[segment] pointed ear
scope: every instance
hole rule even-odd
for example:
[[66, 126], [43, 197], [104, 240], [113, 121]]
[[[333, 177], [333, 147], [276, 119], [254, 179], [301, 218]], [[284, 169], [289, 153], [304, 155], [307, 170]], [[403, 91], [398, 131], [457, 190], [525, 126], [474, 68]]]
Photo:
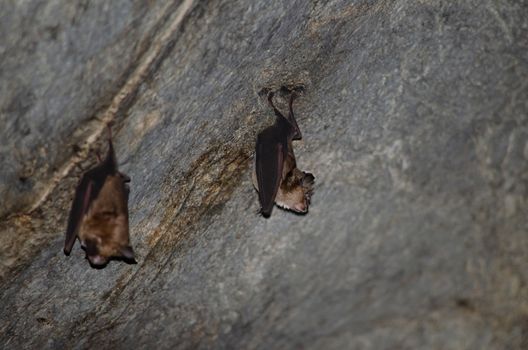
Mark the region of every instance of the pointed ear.
[[315, 181], [315, 177], [311, 173], [303, 172], [304, 176], [303, 175], [302, 183], [304, 187], [313, 187]]
[[135, 259], [135, 255], [133, 249], [129, 246], [125, 246], [127, 247], [122, 247], [120, 250], [120, 252], [124, 258], [131, 260], [133, 260]]

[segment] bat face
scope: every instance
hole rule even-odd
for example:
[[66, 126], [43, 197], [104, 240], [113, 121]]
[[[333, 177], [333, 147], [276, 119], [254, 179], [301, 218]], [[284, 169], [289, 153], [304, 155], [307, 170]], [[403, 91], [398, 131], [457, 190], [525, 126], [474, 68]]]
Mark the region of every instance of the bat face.
[[68, 255], [78, 237], [91, 265], [98, 267], [106, 265], [111, 258], [123, 258], [130, 261], [134, 261], [134, 252], [130, 246], [129, 237], [128, 214], [128, 197], [129, 189], [127, 183], [131, 179], [118, 171], [112, 143], [110, 138], [108, 154], [100, 164], [86, 172], [78, 184], [69, 217], [64, 250], [64, 254]]
[[[315, 180], [313, 174], [301, 171], [297, 168], [293, 168], [285, 177], [281, 182], [274, 200], [275, 204], [283, 209], [290, 210], [302, 214], [307, 213], [309, 208]], [[259, 191], [257, 176], [256, 171], [254, 171], [252, 176], [253, 184], [256, 190]]]
[[253, 174], [253, 183], [259, 194], [259, 199], [261, 206], [261, 213], [266, 217], [270, 216], [274, 203], [284, 209], [291, 210], [298, 213], [306, 213], [309, 207], [315, 178], [312, 174], [301, 171], [297, 167], [292, 145], [293, 140], [301, 139], [301, 133], [293, 115], [292, 105], [293, 93], [290, 97], [289, 105], [290, 113], [287, 119], [274, 106], [272, 100], [273, 94], [269, 93], [268, 98], [269, 103], [274, 110], [277, 117], [276, 124], [262, 131], [257, 137], [255, 170]]
[[314, 177], [312, 174], [303, 172], [296, 168], [295, 168], [288, 177], [284, 179], [277, 193], [275, 203], [280, 207], [299, 213], [306, 213], [308, 210], [313, 189], [314, 181]]

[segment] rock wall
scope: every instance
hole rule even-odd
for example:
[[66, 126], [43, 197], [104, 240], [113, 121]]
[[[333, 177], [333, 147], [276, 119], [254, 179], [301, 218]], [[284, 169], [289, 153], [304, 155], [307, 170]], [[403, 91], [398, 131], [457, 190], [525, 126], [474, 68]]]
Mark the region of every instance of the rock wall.
[[[56, 0], [0, 3], [0, 197], [0, 233], [4, 244], [0, 248], [0, 348], [355, 349], [521, 349], [528, 346], [527, 202], [528, 178], [528, 5], [523, 1], [343, 1], [125, 1], [97, 2]], [[65, 224], [75, 185], [83, 170], [95, 164], [95, 151], [106, 151], [104, 127], [112, 121], [120, 168], [132, 178], [130, 202], [131, 239], [138, 256], [136, 266], [114, 261], [102, 270], [90, 268], [78, 243], [69, 258], [61, 253]], [[256, 133], [274, 120], [261, 91], [283, 86], [304, 86], [304, 93], [294, 105], [304, 140], [294, 144], [299, 167], [316, 175], [316, 189], [309, 215], [300, 216], [276, 209], [269, 220], [255, 215], [259, 205], [250, 178]]]

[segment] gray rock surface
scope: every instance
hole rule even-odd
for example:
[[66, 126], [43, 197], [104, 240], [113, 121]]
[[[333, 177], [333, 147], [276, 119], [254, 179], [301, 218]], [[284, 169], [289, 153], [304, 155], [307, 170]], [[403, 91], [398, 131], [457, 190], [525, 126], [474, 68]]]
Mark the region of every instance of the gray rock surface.
[[[525, 1], [343, 1], [131, 1], [94, 2], [57, 0], [28, 2], [3, 1], [0, 5], [0, 175], [1, 217], [0, 348], [335, 349], [522, 349], [528, 347], [527, 197], [528, 182], [528, 6]], [[114, 261], [102, 270], [91, 269], [77, 243], [70, 258], [61, 254], [66, 217], [77, 179], [95, 160], [93, 150], [105, 150], [103, 129], [106, 122], [114, 121], [115, 144], [122, 170], [132, 178], [130, 203], [131, 239], [139, 258], [136, 266]], [[284, 85], [306, 88], [294, 105], [304, 139], [294, 144], [300, 168], [316, 175], [316, 189], [309, 215], [299, 216], [275, 208], [270, 220], [257, 216], [258, 200], [250, 179], [256, 133], [274, 120], [260, 92], [264, 88], [277, 89]]]

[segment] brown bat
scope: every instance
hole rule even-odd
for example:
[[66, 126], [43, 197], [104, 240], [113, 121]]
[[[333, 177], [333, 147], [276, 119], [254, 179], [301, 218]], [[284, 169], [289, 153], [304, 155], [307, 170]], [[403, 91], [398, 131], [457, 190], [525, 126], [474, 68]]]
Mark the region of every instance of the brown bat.
[[296, 167], [296, 161], [291, 141], [301, 139], [302, 135], [294, 117], [292, 106], [295, 93], [291, 93], [289, 101], [289, 115], [286, 119], [272, 102], [273, 95], [271, 91], [268, 95], [268, 102], [275, 112], [276, 118], [275, 124], [265, 129], [258, 134], [256, 145], [256, 157], [255, 170], [253, 174], [253, 183], [258, 193], [261, 207], [260, 212], [265, 218], [270, 216], [274, 203], [282, 208], [299, 213], [307, 213], [313, 191], [314, 177], [311, 173], [303, 172]]
[[64, 254], [69, 255], [77, 237], [86, 253], [86, 257], [92, 266], [99, 267], [106, 265], [112, 257], [124, 259], [130, 261], [134, 261], [134, 253], [129, 242], [128, 207], [128, 199], [130, 178], [124, 174], [119, 172], [112, 142], [111, 131], [109, 126], [108, 152], [105, 159], [101, 161], [99, 156], [99, 164], [93, 168], [85, 172], [77, 187], [69, 216], [64, 249]]

